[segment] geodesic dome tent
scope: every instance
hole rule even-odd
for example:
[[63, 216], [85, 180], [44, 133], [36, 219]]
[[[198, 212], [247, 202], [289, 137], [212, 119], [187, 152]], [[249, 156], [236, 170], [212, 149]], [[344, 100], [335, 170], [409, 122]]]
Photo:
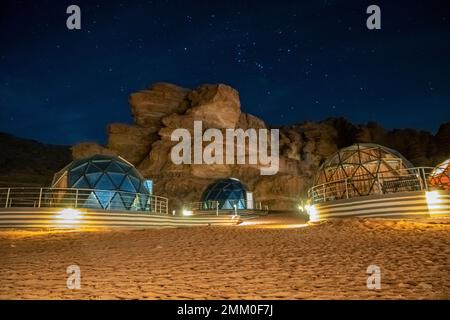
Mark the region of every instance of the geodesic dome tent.
[[341, 149], [327, 159], [320, 167], [315, 177], [315, 185], [311, 190], [316, 193], [314, 197], [323, 197], [323, 201], [375, 194], [398, 192], [405, 191], [420, 190], [420, 183], [418, 178], [411, 169], [414, 166], [398, 152], [383, 146], [375, 144], [360, 143]]
[[209, 185], [202, 194], [201, 201], [204, 209], [211, 209], [216, 208], [216, 203], [219, 209], [234, 209], [235, 204], [237, 209], [247, 209], [247, 189], [240, 180], [233, 178], [226, 179], [221, 179]]
[[429, 184], [434, 188], [446, 190], [450, 190], [450, 159], [449, 159], [445, 161], [436, 166], [429, 176]]
[[78, 207], [97, 208], [113, 210], [137, 210], [142, 211], [148, 209], [151, 191], [151, 182], [147, 180], [138, 172], [134, 166], [121, 157], [106, 155], [94, 155], [94, 156], [79, 160], [74, 161], [57, 173], [55, 175], [52, 184], [52, 189], [61, 189], [58, 193], [59, 200], [67, 200], [68, 197], [73, 198], [75, 194], [64, 189], [76, 189], [76, 199]]

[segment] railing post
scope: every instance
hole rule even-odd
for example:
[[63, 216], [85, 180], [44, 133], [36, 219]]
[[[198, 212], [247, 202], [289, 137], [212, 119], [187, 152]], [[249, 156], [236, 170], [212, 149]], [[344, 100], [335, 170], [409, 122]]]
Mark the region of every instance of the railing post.
[[348, 180], [346, 177], [345, 182], [346, 195], [346, 199], [349, 199], [349, 195], [348, 184]]
[[379, 178], [379, 174], [377, 172], [377, 182], [380, 192], [380, 194], [384, 194], [381, 183]]
[[39, 198], [38, 203], [38, 208], [40, 208], [41, 207], [42, 195], [43, 190], [44, 189], [40, 188]]
[[[111, 208], [111, 202], [113, 198], [113, 196], [111, 196], [112, 191], [111, 193], [110, 191], [108, 194], [108, 198], [110, 195], [111, 197], [110, 197], [108, 201], [107, 208], [109, 211]], [[131, 209], [133, 204], [130, 206], [130, 210]], [[134, 194], [134, 197], [136, 197], [136, 194]], [[129, 192], [128, 194], [130, 195]]]
[[154, 199], [155, 200], [154, 203], [154, 212], [157, 213], [157, 208], [158, 200], [156, 195]]
[[5, 208], [8, 208], [9, 199], [10, 195], [11, 188], [8, 188], [7, 191], [6, 201], [5, 204]]
[[428, 190], [428, 183], [426, 177], [425, 170], [426, 169], [422, 167], [421, 170], [422, 176], [423, 178], [424, 188], [427, 192]]
[[159, 207], [160, 205], [159, 209], [159, 213], [162, 213], [162, 201], [160, 201], [160, 203]]
[[219, 214], [219, 203], [220, 202], [216, 201], [216, 216], [220, 215]]
[[78, 204], [78, 189], [76, 189], [75, 204], [75, 206], [73, 207], [77, 208]]

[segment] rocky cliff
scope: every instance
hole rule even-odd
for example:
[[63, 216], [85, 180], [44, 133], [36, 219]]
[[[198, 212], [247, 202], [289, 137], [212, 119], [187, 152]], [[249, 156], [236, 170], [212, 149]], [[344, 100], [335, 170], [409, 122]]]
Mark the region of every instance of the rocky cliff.
[[292, 126], [280, 128], [280, 170], [275, 176], [261, 176], [259, 165], [207, 165], [193, 164], [174, 165], [170, 159], [170, 150], [177, 143], [170, 140], [171, 133], [178, 128], [185, 128], [192, 131], [194, 120], [203, 121], [203, 129], [214, 128], [220, 129], [231, 128], [268, 128], [264, 121], [252, 115], [242, 112], [238, 92], [229, 86], [222, 84], [206, 84], [192, 90], [165, 83], [157, 83], [147, 89], [130, 95], [129, 102], [134, 120], [134, 125], [112, 124], [107, 127], [108, 141], [106, 147], [93, 143], [82, 143], [72, 147], [72, 154], [75, 159], [99, 153], [120, 155], [132, 163], [148, 178], [154, 180], [156, 194], [170, 197], [175, 208], [187, 202], [198, 201], [205, 187], [216, 179], [226, 177], [234, 177], [243, 181], [254, 194], [255, 201], [261, 201], [275, 209], [293, 209], [307, 189], [317, 168], [325, 158], [340, 148], [356, 142], [370, 142], [382, 144], [397, 150], [417, 165], [431, 166], [450, 156], [450, 123], [443, 124], [436, 135], [411, 129], [387, 131], [375, 123], [364, 125], [354, 125], [343, 119], [330, 119], [319, 122], [304, 122]]

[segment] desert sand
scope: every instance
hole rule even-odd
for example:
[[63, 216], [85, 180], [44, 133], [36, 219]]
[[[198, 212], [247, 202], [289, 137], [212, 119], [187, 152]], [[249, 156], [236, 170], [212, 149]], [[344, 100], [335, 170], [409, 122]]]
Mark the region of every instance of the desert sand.
[[[43, 231], [0, 231], [0, 299], [450, 299], [450, 219], [390, 220], [351, 219], [309, 225], [296, 216], [288, 215], [271, 215], [231, 227], [208, 227], [149, 230]], [[81, 288], [73, 291], [66, 287], [66, 267], [76, 264], [81, 269]], [[381, 267], [381, 289], [368, 289], [366, 285], [368, 275], [366, 271], [369, 264]]]

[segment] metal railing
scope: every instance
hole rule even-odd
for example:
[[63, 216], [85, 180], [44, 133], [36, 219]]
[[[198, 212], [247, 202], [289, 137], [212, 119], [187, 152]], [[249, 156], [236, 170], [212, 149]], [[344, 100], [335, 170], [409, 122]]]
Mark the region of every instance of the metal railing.
[[400, 192], [429, 190], [431, 186], [429, 182], [433, 168], [419, 167], [386, 172], [380, 172], [375, 175], [366, 174], [338, 180], [314, 186], [308, 191], [308, 195], [313, 203], [317, 203], [343, 199], [349, 199], [355, 197], [374, 194], [390, 194]]
[[[195, 211], [213, 211], [218, 215], [220, 210], [220, 212], [226, 211], [229, 212], [234, 212], [234, 211], [238, 212], [244, 210], [264, 210], [268, 211], [269, 209], [268, 205], [265, 205], [261, 202], [253, 202], [253, 208], [251, 209], [248, 208], [244, 209], [240, 208], [239, 200], [227, 200], [229, 209], [220, 208], [220, 201], [214, 201], [194, 202], [188, 203], [185, 207], [186, 210]], [[251, 207], [248, 203], [246, 207]]]
[[53, 207], [72, 208], [82, 208], [93, 209], [135, 211], [168, 214], [168, 198], [146, 194], [109, 190], [61, 188], [18, 188], [0, 188], [0, 208], [49, 208]]

